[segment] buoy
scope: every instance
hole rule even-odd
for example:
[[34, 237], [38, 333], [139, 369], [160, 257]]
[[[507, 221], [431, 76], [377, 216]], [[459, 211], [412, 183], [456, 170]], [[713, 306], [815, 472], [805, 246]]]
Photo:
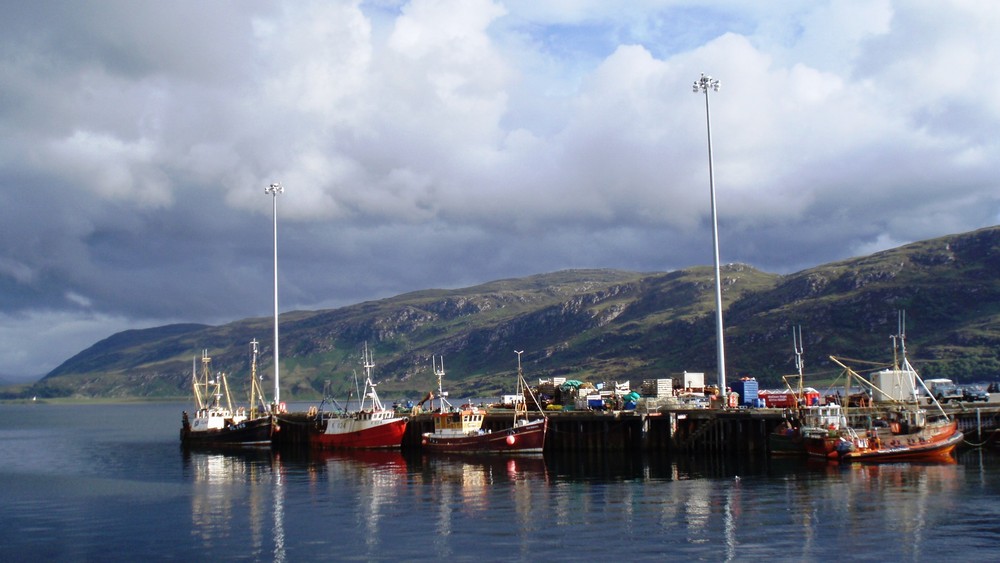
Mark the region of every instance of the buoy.
[[506, 443], [511, 446], [515, 444], [516, 440], [515, 436], [509, 434], [506, 438]]

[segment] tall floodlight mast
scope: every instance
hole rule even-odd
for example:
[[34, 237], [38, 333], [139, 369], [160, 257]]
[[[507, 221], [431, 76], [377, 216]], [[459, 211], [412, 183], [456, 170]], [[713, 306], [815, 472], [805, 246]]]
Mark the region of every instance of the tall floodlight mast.
[[278, 312], [278, 283], [277, 240], [276, 201], [279, 194], [283, 193], [284, 189], [279, 183], [272, 183], [269, 187], [265, 188], [265, 193], [271, 195], [273, 199], [273, 280], [274, 325], [273, 329], [274, 349], [274, 402], [275, 406], [280, 405], [279, 368], [279, 335]]
[[712, 145], [709, 95], [710, 91], [718, 92], [720, 88], [720, 82], [702, 73], [700, 78], [693, 83], [693, 93], [704, 93], [705, 99], [708, 148], [708, 158], [713, 235], [716, 311], [716, 324], [718, 379], [719, 393], [726, 394], [726, 384], [723, 317], [722, 308], [720, 258], [718, 236], [718, 226]]

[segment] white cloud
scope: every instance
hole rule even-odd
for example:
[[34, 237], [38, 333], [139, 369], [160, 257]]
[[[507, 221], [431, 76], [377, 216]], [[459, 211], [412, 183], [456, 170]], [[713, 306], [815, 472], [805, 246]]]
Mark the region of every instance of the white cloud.
[[44, 160], [44, 166], [58, 170], [66, 184], [84, 187], [104, 198], [131, 200], [142, 206], [163, 206], [172, 203], [172, 191], [167, 178], [154, 161], [156, 150], [153, 142], [148, 139], [140, 139], [134, 142], [125, 142], [110, 135], [85, 131], [76, 131], [68, 137], [54, 141]]
[[[356, 301], [430, 286], [447, 287], [567, 267], [676, 268], [711, 262], [704, 98], [691, 92], [691, 83], [704, 71], [723, 81], [710, 99], [723, 259], [783, 271], [995, 223], [998, 215], [1000, 79], [989, 72], [1000, 62], [1000, 43], [994, 40], [1000, 9], [982, 2], [766, 2], [644, 0], [636, 2], [483, 0], [341, 1], [277, 5], [267, 2], [176, 3], [120, 6], [112, 1], [52, 12], [28, 2], [0, 21], [0, 70], [5, 78], [0, 108], [0, 161], [9, 198], [0, 215], [10, 235], [0, 240], [0, 310], [15, 327], [48, 321], [101, 333], [167, 318], [215, 321], [268, 312], [270, 268], [271, 202], [262, 189], [277, 180], [287, 188], [279, 202], [283, 306], [301, 308]], [[35, 349], [0, 370], [33, 373], [47, 345], [37, 338]]]

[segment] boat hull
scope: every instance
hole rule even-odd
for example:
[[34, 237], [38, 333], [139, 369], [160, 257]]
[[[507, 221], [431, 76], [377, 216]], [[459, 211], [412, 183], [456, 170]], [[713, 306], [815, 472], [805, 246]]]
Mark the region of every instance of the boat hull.
[[964, 440], [964, 434], [960, 431], [956, 430], [952, 435], [941, 441], [920, 444], [891, 447], [875, 450], [868, 450], [848, 452], [839, 457], [841, 461], [935, 461], [951, 459], [953, 450]]
[[797, 429], [789, 429], [779, 432], [773, 432], [768, 435], [768, 449], [771, 456], [780, 457], [797, 457], [806, 455], [806, 451], [801, 432]]
[[328, 430], [320, 430], [310, 436], [310, 443], [312, 447], [319, 449], [381, 449], [400, 448], [407, 425], [407, 418], [394, 418], [377, 425], [360, 427], [353, 424], [347, 424], [343, 428], [334, 431]]
[[824, 436], [806, 436], [803, 441], [810, 456], [835, 461], [868, 461], [872, 462], [893, 461], [937, 461], [950, 459], [953, 451], [964, 439], [964, 434], [958, 430], [956, 421], [949, 422], [911, 434], [894, 434], [887, 436], [880, 436], [877, 446], [871, 438], [852, 441], [841, 437], [832, 432]]
[[246, 420], [233, 424], [228, 424], [220, 428], [201, 430], [193, 430], [189, 424], [183, 424], [180, 434], [182, 445], [187, 446], [270, 446], [276, 428], [276, 424], [272, 416], [266, 416], [250, 420]]
[[428, 452], [455, 453], [542, 453], [547, 429], [547, 419], [542, 419], [524, 425], [500, 431], [480, 433], [466, 436], [445, 436], [433, 433], [425, 433], [422, 438], [422, 446]]

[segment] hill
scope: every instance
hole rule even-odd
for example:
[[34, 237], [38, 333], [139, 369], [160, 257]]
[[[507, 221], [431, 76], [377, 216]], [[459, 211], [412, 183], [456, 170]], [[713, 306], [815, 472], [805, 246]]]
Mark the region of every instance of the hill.
[[[711, 267], [695, 267], [668, 273], [641, 273], [610, 270], [573, 270], [498, 281], [458, 290], [426, 290], [330, 310], [289, 312], [281, 315], [282, 396], [287, 399], [319, 397], [328, 383], [337, 397], [346, 397], [365, 341], [375, 351], [375, 377], [384, 397], [416, 397], [435, 387], [430, 356], [445, 356], [446, 386], [454, 396], [493, 396], [505, 389], [517, 364], [514, 350], [524, 350], [524, 369], [529, 378], [560, 376], [591, 381], [640, 380], [693, 371], [715, 372], [714, 281]], [[993, 379], [1000, 372], [1000, 227], [935, 239], [785, 275], [766, 273], [738, 263], [722, 268], [728, 378], [749, 374], [773, 386], [794, 369], [790, 332], [794, 324], [804, 327], [806, 371], [816, 374], [835, 372], [828, 355], [864, 358], [888, 365], [893, 360], [890, 336], [897, 332], [897, 310], [906, 310], [909, 358], [926, 377], [939, 376], [965, 381]], [[231, 374], [231, 386], [247, 377], [249, 340], [261, 340], [262, 374], [271, 375], [271, 318], [254, 318], [217, 326], [184, 324], [118, 333], [70, 358], [25, 392], [40, 396], [160, 397], [188, 395], [193, 358], [207, 349], [216, 368]]]

